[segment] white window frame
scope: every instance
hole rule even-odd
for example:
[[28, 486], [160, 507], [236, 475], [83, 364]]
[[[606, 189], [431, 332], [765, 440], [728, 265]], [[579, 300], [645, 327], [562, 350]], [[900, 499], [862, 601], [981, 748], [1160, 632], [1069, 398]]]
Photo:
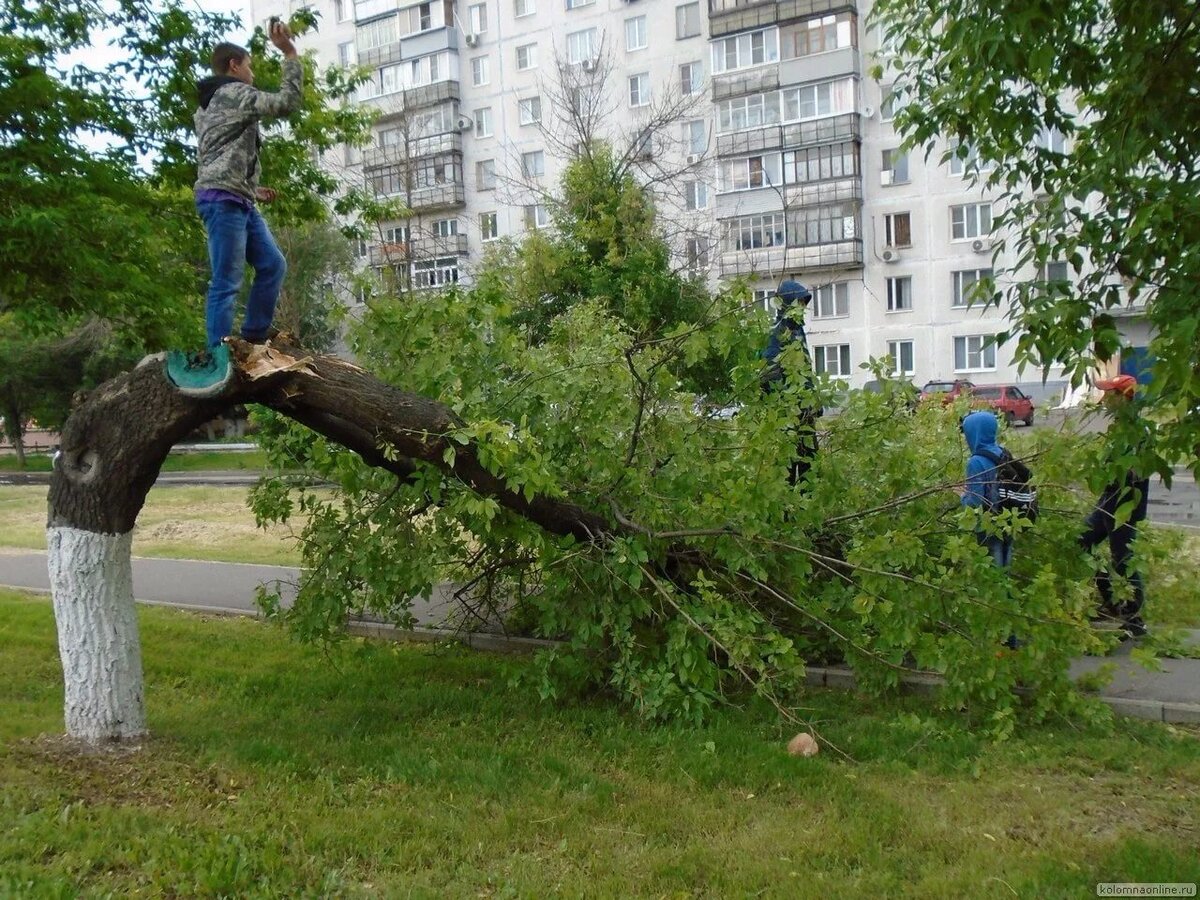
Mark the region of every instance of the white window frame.
[[476, 161], [476, 190], [480, 191], [489, 190], [495, 190], [497, 181], [495, 159], [490, 158]]
[[[990, 202], [986, 202], [954, 205], [950, 207], [951, 231], [951, 242], [958, 242], [970, 241], [979, 238], [987, 237], [992, 233], [993, 225], [993, 220]], [[982, 226], [986, 218], [986, 229]]]
[[625, 46], [626, 52], [633, 52], [648, 49], [648, 31], [647, 18], [645, 14], [625, 19]]
[[495, 211], [486, 211], [479, 213], [479, 225], [481, 240], [484, 243], [497, 240], [499, 236], [498, 227], [498, 213]]
[[[962, 373], [992, 371], [996, 369], [994, 335], [984, 334], [954, 336], [954, 372]], [[962, 363], [960, 367], [960, 346], [962, 350]]]
[[487, 3], [477, 3], [468, 6], [468, 17], [471, 33], [478, 35], [486, 34], [489, 28]]
[[551, 220], [548, 212], [543, 204], [527, 204], [524, 208], [524, 219], [527, 229], [531, 228], [540, 230], [550, 226]]
[[[516, 48], [516, 59], [517, 71], [528, 71], [537, 68], [538, 63], [537, 58], [537, 43], [522, 44]], [[524, 65], [521, 57], [524, 53]]]
[[909, 154], [897, 148], [882, 149], [881, 156], [881, 184], [886, 186], [906, 184], [910, 182], [909, 159]]
[[598, 34], [597, 29], [593, 27], [571, 32], [566, 35], [567, 59], [570, 65], [580, 64], [587, 60], [594, 60], [596, 56], [597, 38]]
[[682, 126], [683, 140], [688, 155], [704, 156], [708, 149], [708, 125], [707, 120], [700, 119], [685, 121]]
[[[680, 85], [680, 91], [683, 96], [693, 96], [703, 92], [703, 67], [701, 61], [693, 61], [679, 65]], [[688, 77], [685, 83], [684, 74], [685, 69], [688, 73]]]
[[429, 231], [432, 236], [444, 239], [455, 236], [459, 233], [458, 220], [455, 216], [454, 218], [439, 219], [431, 222], [429, 226]]
[[[813, 348], [814, 369], [817, 374], [827, 374], [832, 377], [841, 378], [848, 378], [852, 373], [852, 361], [850, 355], [851, 345], [847, 343], [836, 344], [818, 345]], [[832, 366], [829, 364], [836, 361], [836, 365]]]
[[474, 134], [476, 138], [489, 138], [493, 136], [492, 125], [492, 108], [489, 106], [474, 110]]
[[949, 172], [951, 176], [966, 177], [990, 171], [994, 168], [994, 163], [985, 160], [981, 160], [976, 149], [971, 145], [967, 145], [968, 149], [966, 157], [959, 157], [957, 153], [962, 144], [956, 139], [951, 141], [949, 147], [951, 155], [948, 161]]
[[967, 309], [974, 305], [974, 301], [967, 298], [972, 293], [976, 284], [985, 279], [990, 279], [994, 277], [994, 269], [990, 268], [959, 270], [952, 271], [952, 286], [951, 309]]
[[457, 256], [444, 257], [413, 262], [411, 268], [411, 279], [414, 289], [427, 289], [444, 287], [457, 283], [460, 277], [459, 266], [459, 260]]
[[470, 62], [472, 74], [472, 82], [473, 86], [485, 86], [490, 84], [490, 67], [489, 56], [484, 55], [471, 58]]
[[[702, 27], [699, 1], [680, 4], [675, 7], [676, 17], [676, 40], [684, 40], [701, 35]], [[692, 14], [694, 10], [694, 20]]]
[[746, 216], [723, 221], [722, 251], [728, 253], [742, 253], [786, 245], [786, 219], [784, 213], [780, 212]]
[[648, 72], [634, 74], [628, 77], [628, 99], [630, 108], [642, 108], [650, 105], [651, 99], [650, 77]]
[[588, 6], [593, 4], [596, 0], [565, 0], [565, 7], [568, 11]]
[[545, 157], [544, 150], [538, 150], [528, 151], [521, 153], [521, 164], [523, 176], [527, 178], [539, 178], [544, 176], [545, 172]]
[[352, 5], [350, 0], [334, 0], [334, 17], [336, 22], [340, 23], [348, 21], [353, 18], [351, 10]]
[[711, 53], [712, 70], [714, 74], [722, 74], [749, 69], [778, 62], [779, 58], [778, 28], [772, 27], [733, 35], [713, 41]]
[[849, 282], [834, 282], [822, 285], [812, 290], [813, 298], [810, 302], [809, 307], [814, 319], [848, 318], [849, 314]]
[[[891, 360], [891, 367], [890, 376], [895, 377], [911, 376], [915, 374], [915, 342], [911, 338], [888, 341], [888, 354]], [[907, 365], [905, 365], [905, 349], [907, 349]]]
[[893, 121], [898, 107], [907, 105], [906, 91], [893, 84], [885, 86], [881, 90], [880, 116], [882, 122], [887, 123]]
[[[884, 215], [884, 247], [898, 249], [912, 247], [912, 215], [909, 210]], [[898, 224], [902, 217], [908, 219], [908, 238], [906, 242], [900, 243]]]
[[684, 185], [685, 208], [690, 211], [698, 211], [707, 209], [709, 205], [708, 192], [708, 185], [702, 181], [687, 181]]
[[535, 0], [514, 0], [514, 18], [520, 18], [531, 15], [536, 14], [536, 4]]
[[885, 279], [886, 295], [886, 308], [888, 312], [902, 312], [913, 311], [913, 280], [911, 275], [900, 275], [898, 276], [889, 276]]
[[520, 126], [530, 126], [539, 124], [541, 121], [541, 99], [540, 95], [518, 100], [518, 108], [519, 122]]
[[770, 156], [765, 154], [742, 158], [719, 160], [720, 188], [721, 192], [730, 192], [759, 189], [770, 185]]

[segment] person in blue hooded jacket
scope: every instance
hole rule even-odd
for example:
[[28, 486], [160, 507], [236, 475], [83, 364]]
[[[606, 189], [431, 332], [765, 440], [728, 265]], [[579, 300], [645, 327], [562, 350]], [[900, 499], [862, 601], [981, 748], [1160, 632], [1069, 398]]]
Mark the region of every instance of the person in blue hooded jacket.
[[763, 391], [769, 393], [786, 385], [786, 373], [779, 359], [782, 352], [789, 347], [797, 347], [803, 356], [801, 367], [805, 374], [804, 393], [800, 400], [798, 410], [796, 455], [789, 468], [788, 484], [795, 485], [804, 479], [818, 448], [815, 423], [823, 410], [813, 400], [812, 364], [803, 323], [804, 314], [812, 295], [807, 287], [795, 280], [787, 279], [780, 283], [776, 296], [778, 300], [777, 315], [766, 346], [761, 355], [768, 362], [762, 380]]
[[[984, 511], [989, 511], [994, 508], [998, 500], [999, 485], [996, 464], [984, 454], [988, 454], [999, 460], [1004, 450], [996, 441], [998, 425], [996, 416], [991, 411], [977, 411], [969, 414], [962, 420], [961, 427], [967, 446], [971, 453], [967, 463], [965, 488], [961, 500], [962, 505]], [[978, 530], [977, 535], [982, 545], [986, 546], [994, 562], [1001, 567], [1008, 567], [1011, 562], [1013, 540], [1011, 535], [998, 536]]]

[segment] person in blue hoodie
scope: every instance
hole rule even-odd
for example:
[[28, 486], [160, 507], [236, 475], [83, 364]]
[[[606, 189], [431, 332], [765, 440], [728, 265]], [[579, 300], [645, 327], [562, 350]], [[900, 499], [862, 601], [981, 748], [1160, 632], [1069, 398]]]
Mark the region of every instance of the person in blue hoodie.
[[[997, 504], [999, 487], [996, 464], [983, 453], [999, 458], [1004, 450], [996, 441], [998, 426], [997, 417], [991, 411], [977, 411], [969, 414], [962, 420], [961, 427], [967, 446], [971, 453], [966, 466], [966, 482], [961, 501], [962, 505], [984, 511], [989, 511]], [[980, 543], [986, 547], [996, 565], [1006, 569], [1011, 563], [1013, 541], [1011, 534], [1002, 537], [976, 530]]]
[[768, 362], [762, 380], [763, 391], [768, 393], [785, 386], [787, 382], [786, 373], [779, 359], [782, 352], [789, 347], [796, 347], [802, 355], [801, 368], [804, 373], [804, 391], [799, 403], [798, 411], [796, 455], [789, 468], [788, 484], [795, 485], [802, 481], [808, 472], [818, 448], [815, 423], [823, 410], [813, 400], [814, 381], [811, 374], [813, 370], [803, 323], [804, 314], [812, 295], [811, 291], [796, 280], [784, 279], [776, 292], [778, 304], [776, 319], [762, 356]]

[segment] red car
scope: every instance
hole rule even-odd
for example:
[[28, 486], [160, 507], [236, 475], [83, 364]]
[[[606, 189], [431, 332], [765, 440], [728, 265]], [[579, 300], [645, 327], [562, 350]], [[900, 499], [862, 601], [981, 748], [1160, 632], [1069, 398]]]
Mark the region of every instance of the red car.
[[1034, 418], [1034, 402], [1018, 388], [1012, 385], [990, 385], [971, 387], [972, 405], [992, 409], [1010, 425], [1018, 420], [1023, 421], [1025, 425], [1032, 425]]
[[940, 395], [943, 405], [948, 405], [965, 392], [973, 391], [974, 387], [970, 381], [964, 380], [955, 380], [953, 381], [930, 381], [922, 387], [919, 397], [919, 401], [924, 401]]

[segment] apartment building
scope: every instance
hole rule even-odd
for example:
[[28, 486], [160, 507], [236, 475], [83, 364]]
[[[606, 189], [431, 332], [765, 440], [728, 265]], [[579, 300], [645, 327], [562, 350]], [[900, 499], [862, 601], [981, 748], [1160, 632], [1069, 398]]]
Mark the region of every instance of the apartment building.
[[[782, 276], [797, 277], [815, 289], [808, 330], [817, 368], [860, 385], [872, 376], [859, 366], [871, 357], [889, 359], [893, 371], [918, 381], [964, 377], [983, 384], [1021, 381], [1008, 348], [993, 346], [990, 338], [1007, 327], [1006, 310], [973, 305], [972, 286], [993, 270], [992, 203], [970, 176], [977, 161], [902, 154], [890, 120], [902, 97], [863, 74], [880, 48], [874, 30], [865, 26], [870, 5], [849, 0], [713, 0], [665, 3], [660, 0], [312, 0], [322, 15], [321, 33], [303, 44], [325, 62], [371, 66], [374, 75], [358, 99], [378, 109], [374, 146], [330, 162], [383, 197], [398, 197], [413, 211], [407, 220], [384, 223], [367, 248], [367, 263], [396, 270], [416, 290], [465, 280], [490, 241], [551, 225], [541, 192], [554, 184], [567, 158], [563, 142], [548, 146], [547, 117], [564, 115], [560, 65], [580, 76], [579, 86], [602, 92], [605, 126], [615, 133], [635, 136], [662, 97], [693, 98], [665, 140], [647, 144], [647, 154], [669, 155], [681, 173], [664, 208], [684, 223], [677, 240], [680, 263], [707, 271], [714, 280], [744, 279], [764, 302]], [[301, 4], [284, 0], [252, 0], [252, 20], [287, 14]], [[1065, 265], [1052, 267], [1044, 277], [1066, 277]]]

